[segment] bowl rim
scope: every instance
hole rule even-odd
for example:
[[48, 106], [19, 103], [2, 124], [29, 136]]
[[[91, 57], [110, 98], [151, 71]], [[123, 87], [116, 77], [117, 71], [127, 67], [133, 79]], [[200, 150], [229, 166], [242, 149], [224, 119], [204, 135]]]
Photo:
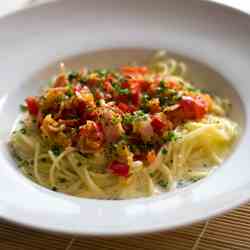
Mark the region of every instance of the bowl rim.
[[[124, 229], [116, 231], [109, 231], [105, 232], [104, 230], [99, 231], [93, 230], [83, 231], [75, 231], [60, 229], [55, 226], [54, 228], [44, 226], [43, 228], [35, 223], [24, 223], [10, 217], [3, 217], [1, 213], [2, 219], [7, 221], [13, 223], [26, 227], [41, 231], [48, 232], [73, 235], [111, 236], [117, 236], [137, 234], [142, 234], [162, 231], [166, 231], [166, 226], [162, 225], [155, 225], [148, 228], [140, 229], [142, 228], [134, 229]], [[219, 214], [224, 213], [250, 200], [250, 192], [245, 192], [248, 186], [250, 191], [250, 185], [238, 189], [237, 191], [238, 193], [235, 198], [233, 204], [232, 202], [230, 206], [217, 208], [218, 209], [210, 209], [210, 211], [206, 212], [206, 216], [201, 216], [197, 217], [191, 221], [181, 221], [174, 226], [168, 228], [167, 230], [173, 229], [177, 228], [181, 226], [186, 226], [204, 220], [206, 220]], [[7, 21], [12, 18], [19, 15], [29, 15], [33, 11], [39, 11], [40, 8], [50, 8], [50, 6], [61, 4], [67, 1], [61, 1], [57, 2], [51, 2], [29, 8], [6, 16], [0, 19], [0, 24], [2, 20]], [[219, 3], [211, 2], [207, 0], [202, 0], [200, 1], [208, 5], [221, 7], [219, 8], [223, 9], [227, 9], [234, 12], [239, 15], [245, 15], [250, 21], [250, 15], [246, 13], [232, 7]], [[75, 197], [71, 199], [80, 199]], [[195, 0], [191, 1], [195, 3]], [[43, 187], [38, 186], [42, 189]]]

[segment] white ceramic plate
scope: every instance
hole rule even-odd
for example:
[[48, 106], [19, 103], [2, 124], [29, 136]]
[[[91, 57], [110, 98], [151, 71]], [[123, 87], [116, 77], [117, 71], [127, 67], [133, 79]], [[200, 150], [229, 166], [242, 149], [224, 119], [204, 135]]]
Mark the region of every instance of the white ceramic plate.
[[[250, 57], [250, 16], [227, 7], [204, 1], [191, 0], [127, 1], [108, 0], [102, 1], [94, 0], [57, 2], [24, 11], [0, 20], [0, 67], [1, 71], [0, 78], [0, 118], [1, 124], [0, 167], [0, 216], [8, 220], [40, 229], [66, 233], [85, 235], [113, 235], [142, 233], [170, 229], [210, 217], [226, 211], [250, 199], [250, 129], [249, 125], [250, 109], [250, 84], [249, 79]], [[165, 49], [184, 57], [194, 74], [195, 79], [204, 86], [220, 95], [229, 97], [233, 103], [232, 117], [242, 126], [242, 135], [233, 153], [225, 163], [211, 176], [186, 188], [155, 197], [121, 201], [111, 201], [80, 199], [53, 192], [34, 184], [21, 175], [9, 153], [6, 145], [10, 131], [19, 113], [19, 105], [27, 95], [37, 93], [41, 85], [45, 84], [47, 79], [56, 72], [58, 62], [63, 59], [69, 67], [78, 67], [83, 63], [89, 66], [110, 66], [128, 62], [132, 60], [143, 61], [151, 54], [154, 49]]]

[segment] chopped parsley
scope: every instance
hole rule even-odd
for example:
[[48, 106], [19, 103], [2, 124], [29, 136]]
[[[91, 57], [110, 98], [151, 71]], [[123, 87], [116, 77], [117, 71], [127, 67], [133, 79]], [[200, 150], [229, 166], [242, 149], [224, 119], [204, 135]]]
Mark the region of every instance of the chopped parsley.
[[26, 134], [27, 132], [26, 128], [21, 128], [20, 131], [22, 134]]
[[168, 186], [168, 182], [163, 180], [161, 180], [157, 183], [163, 188], [167, 188]]
[[166, 148], [162, 148], [161, 153], [164, 155], [168, 154], [166, 153], [168, 152]]
[[66, 94], [65, 92], [66, 96], [71, 97], [73, 96], [73, 85], [70, 83], [68, 83], [67, 86], [67, 90]]
[[160, 81], [160, 86], [157, 91], [158, 94], [162, 94], [166, 92], [165, 91], [168, 89], [165, 87], [165, 83], [162, 79], [162, 81]]
[[156, 172], [153, 172], [149, 173], [149, 175], [152, 179], [156, 174]]
[[117, 125], [120, 121], [121, 123], [121, 120], [119, 116], [113, 116], [111, 121], [113, 125]]
[[167, 134], [167, 135], [164, 136], [163, 140], [166, 142], [175, 141], [180, 138], [176, 133], [177, 132], [171, 131], [170, 130]]
[[125, 114], [123, 118], [123, 123], [126, 125], [132, 124], [134, 120], [134, 116], [130, 114]]
[[145, 92], [142, 96], [142, 103], [144, 104], [148, 104], [146, 103], [150, 100], [150, 96], [146, 93]]
[[124, 95], [128, 95], [130, 92], [128, 88], [123, 88], [117, 83], [112, 83], [112, 86], [118, 94]]
[[202, 179], [202, 177], [193, 177], [189, 179], [191, 180], [190, 181], [194, 183], [195, 182], [196, 182]]
[[101, 77], [106, 77], [107, 75], [108, 73], [109, 75], [109, 70], [105, 69], [100, 69], [93, 71], [96, 73]]
[[27, 111], [27, 107], [25, 105], [21, 104], [20, 107], [21, 112], [26, 112]]
[[96, 105], [99, 106], [101, 105], [101, 103], [99, 99], [97, 100], [96, 101]]
[[61, 183], [65, 183], [66, 181], [66, 179], [64, 178], [59, 178], [59, 182]]
[[62, 148], [61, 147], [57, 145], [53, 145], [51, 149], [51, 150], [55, 156], [59, 156], [61, 154], [62, 150]]
[[74, 71], [71, 71], [68, 75], [68, 79], [70, 82], [78, 77], [78, 73]]
[[146, 114], [144, 114], [146, 113], [141, 110], [134, 112], [134, 119], [137, 120], [142, 120], [146, 121], [148, 119]]

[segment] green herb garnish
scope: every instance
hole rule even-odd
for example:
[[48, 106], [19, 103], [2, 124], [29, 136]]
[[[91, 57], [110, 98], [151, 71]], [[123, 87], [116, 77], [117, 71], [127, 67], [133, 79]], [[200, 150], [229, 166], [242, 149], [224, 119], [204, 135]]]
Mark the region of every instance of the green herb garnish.
[[20, 131], [22, 134], [26, 134], [27, 132], [26, 128], [21, 128]]
[[121, 123], [121, 120], [119, 116], [113, 116], [111, 121], [113, 125], [117, 125], [120, 121]]
[[153, 172], [149, 173], [149, 175], [152, 179], [156, 174], [156, 172]]
[[71, 71], [68, 75], [68, 79], [70, 82], [78, 77], [78, 73], [74, 71]]
[[99, 70], [95, 70], [95, 74], [96, 73], [101, 77], [105, 77], [109, 72], [109, 70], [105, 69], [97, 69]]
[[168, 152], [166, 148], [162, 148], [161, 153], [164, 155], [168, 154], [166, 153]]
[[21, 104], [20, 107], [21, 112], [26, 112], [27, 111], [27, 107], [25, 105]]
[[112, 86], [118, 94], [124, 95], [128, 95], [130, 92], [128, 88], [123, 88], [117, 83], [112, 83]]
[[175, 141], [180, 138], [176, 133], [177, 132], [171, 131], [169, 131], [166, 136], [165, 135], [163, 139], [165, 142], [174, 141]]
[[57, 145], [53, 145], [51, 149], [51, 150], [55, 156], [59, 156], [60, 155], [62, 151], [61, 147]]
[[168, 186], [168, 182], [163, 180], [161, 180], [157, 183], [163, 188], [167, 188]]
[[134, 116], [130, 114], [125, 114], [123, 118], [123, 123], [126, 125], [132, 124], [134, 120]]

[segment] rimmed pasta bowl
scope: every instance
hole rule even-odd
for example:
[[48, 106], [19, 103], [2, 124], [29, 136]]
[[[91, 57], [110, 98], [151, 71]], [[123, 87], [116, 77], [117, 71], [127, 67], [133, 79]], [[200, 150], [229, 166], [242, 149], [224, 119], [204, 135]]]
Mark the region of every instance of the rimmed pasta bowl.
[[[141, 233], [170, 229], [214, 216], [247, 201], [250, 197], [249, 188], [250, 172], [248, 166], [249, 127], [248, 120], [250, 109], [248, 94], [249, 90], [248, 79], [243, 72], [247, 72], [249, 63], [249, 16], [229, 8], [203, 1], [161, 1], [153, 6], [149, 0], [144, 3], [143, 11], [138, 9], [134, 1], [120, 2], [110, 1], [99, 3], [93, 1], [83, 4], [79, 1], [54, 3], [18, 13], [0, 21], [0, 32], [5, 35], [0, 48], [1, 53], [7, 60], [0, 62], [3, 70], [1, 78], [5, 84], [1, 84], [1, 108], [0, 117], [2, 118], [0, 159], [2, 168], [0, 185], [2, 190], [0, 216], [7, 220], [39, 229], [71, 234], [88, 235], [119, 235]], [[157, 49], [169, 50], [170, 55], [185, 61], [201, 88], [205, 87], [217, 95], [229, 98], [232, 104], [231, 118], [240, 126], [240, 135], [231, 154], [218, 169], [208, 177], [187, 187], [152, 197], [127, 200], [107, 200], [89, 199], [70, 196], [47, 189], [27, 179], [17, 167], [8, 147], [9, 136], [20, 114], [19, 107], [27, 95], [36, 95], [47, 80], [56, 73], [58, 63], [62, 61], [72, 68], [78, 68], [82, 65], [99, 68], [123, 65], [132, 60], [142, 63]], [[13, 25], [23, 22], [24, 33], [13, 32]], [[73, 14], [69, 20], [64, 18], [64, 9]], [[103, 20], [102, 24], [95, 19], [97, 15]], [[202, 13], [212, 17], [205, 20]], [[62, 40], [59, 34], [65, 35]], [[32, 23], [28, 22], [32, 18]], [[109, 36], [104, 35], [108, 32]]]

